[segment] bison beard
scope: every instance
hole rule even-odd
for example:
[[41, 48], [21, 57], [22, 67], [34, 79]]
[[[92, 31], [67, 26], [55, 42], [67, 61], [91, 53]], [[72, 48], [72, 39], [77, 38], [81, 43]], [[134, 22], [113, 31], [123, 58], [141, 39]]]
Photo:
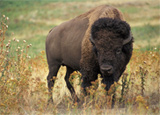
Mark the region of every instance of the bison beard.
[[79, 101], [79, 100], [72, 85], [70, 84], [69, 79], [70, 74], [74, 71], [80, 71], [82, 75], [82, 88], [87, 95], [86, 88], [91, 86], [91, 82], [96, 80], [98, 77], [96, 76], [100, 73], [102, 77], [102, 83], [106, 84], [106, 90], [108, 91], [111, 85], [115, 82], [117, 82], [124, 71], [131, 57], [132, 53], [132, 48], [133, 38], [131, 33], [130, 26], [124, 21], [121, 13], [115, 8], [108, 6], [104, 5], [96, 8], [75, 18], [56, 27], [52, 29], [49, 33], [47, 37], [46, 44], [46, 50], [47, 60], [49, 68], [49, 73], [47, 77], [49, 93], [49, 102], [53, 102], [52, 95], [52, 87], [53, 89], [55, 79], [53, 79], [53, 76], [57, 77], [57, 73], [61, 65], [65, 65], [67, 68], [67, 72], [65, 76], [65, 80], [68, 88], [74, 101]]

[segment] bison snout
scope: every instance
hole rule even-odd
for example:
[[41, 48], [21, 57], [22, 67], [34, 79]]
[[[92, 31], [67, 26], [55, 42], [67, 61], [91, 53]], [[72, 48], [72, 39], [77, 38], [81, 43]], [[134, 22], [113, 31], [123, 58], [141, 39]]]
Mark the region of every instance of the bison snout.
[[102, 65], [100, 68], [102, 72], [109, 75], [113, 74], [113, 67], [109, 65]]

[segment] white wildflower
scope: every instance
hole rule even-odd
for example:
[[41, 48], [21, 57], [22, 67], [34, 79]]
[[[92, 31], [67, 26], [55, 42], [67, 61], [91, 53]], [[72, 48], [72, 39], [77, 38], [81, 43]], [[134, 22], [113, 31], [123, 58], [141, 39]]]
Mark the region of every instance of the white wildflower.
[[6, 20], [9, 20], [9, 17], [6, 17]]
[[8, 48], [10, 44], [8, 44], [10, 43], [6, 44], [6, 48]]
[[16, 41], [16, 38], [14, 36], [13, 41]]
[[19, 42], [19, 40], [17, 40], [15, 41]]
[[24, 43], [26, 43], [26, 40], [23, 40]]

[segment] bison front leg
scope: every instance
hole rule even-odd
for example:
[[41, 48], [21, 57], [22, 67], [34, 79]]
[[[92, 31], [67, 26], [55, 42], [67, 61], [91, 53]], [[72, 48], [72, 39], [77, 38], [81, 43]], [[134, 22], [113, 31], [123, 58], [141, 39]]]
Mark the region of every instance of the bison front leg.
[[49, 104], [49, 103], [53, 103], [52, 93], [53, 85], [54, 87], [55, 78], [52, 78], [57, 76], [57, 72], [58, 72], [60, 66], [58, 65], [52, 65], [54, 66], [49, 66], [49, 73], [47, 77], [48, 86], [49, 96], [48, 94], [49, 99], [48, 100], [48, 106]]
[[114, 80], [112, 76], [108, 77], [104, 77], [103, 76], [102, 83], [106, 85], [105, 89], [107, 92], [110, 88], [113, 83], [114, 85]]
[[[103, 77], [102, 82], [102, 83], [106, 85], [105, 89], [107, 92], [106, 96], [107, 94], [108, 96], [108, 92], [112, 84], [114, 84], [114, 80], [113, 77], [109, 76], [111, 77]], [[115, 104], [115, 92], [112, 97], [112, 103], [111, 107], [113, 108]]]
[[82, 73], [82, 84], [81, 85], [83, 93], [85, 96], [89, 94], [87, 92], [87, 88], [88, 88], [92, 85], [91, 82], [96, 80], [98, 78], [97, 73], [93, 73], [93, 71], [90, 71], [86, 72], [88, 71], [84, 71], [80, 73]]
[[86, 96], [87, 94], [86, 88], [90, 86], [91, 86], [91, 81], [87, 79], [89, 78], [85, 77], [87, 76], [83, 76], [82, 79], [82, 84], [81, 85], [83, 94]]

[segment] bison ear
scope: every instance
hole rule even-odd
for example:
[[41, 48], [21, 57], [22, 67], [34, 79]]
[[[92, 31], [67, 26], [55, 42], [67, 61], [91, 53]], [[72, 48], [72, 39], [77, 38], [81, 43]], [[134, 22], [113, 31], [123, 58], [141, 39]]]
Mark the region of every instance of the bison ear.
[[123, 45], [125, 45], [131, 41], [132, 41], [133, 38], [131, 33], [130, 31], [129, 37], [123, 41]]

